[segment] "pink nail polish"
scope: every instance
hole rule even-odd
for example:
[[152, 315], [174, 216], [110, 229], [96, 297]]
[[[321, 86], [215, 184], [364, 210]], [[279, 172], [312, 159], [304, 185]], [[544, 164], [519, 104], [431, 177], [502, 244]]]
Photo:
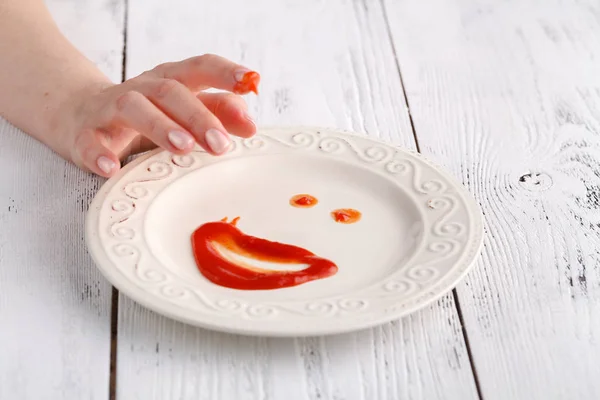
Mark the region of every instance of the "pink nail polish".
[[193, 137], [189, 134], [185, 132], [179, 131], [172, 131], [168, 133], [168, 139], [172, 145], [176, 148], [180, 150], [185, 150], [192, 147], [195, 141]]
[[248, 69], [243, 68], [236, 70], [234, 73], [234, 77], [237, 82], [242, 82], [244, 78], [244, 77], [250, 70]]
[[112, 170], [116, 167], [116, 163], [110, 159], [104, 156], [102, 156], [98, 158], [97, 163], [98, 167], [106, 174], [110, 174]]
[[207, 144], [210, 148], [213, 151], [217, 154], [221, 154], [226, 152], [231, 145], [231, 141], [228, 136], [228, 135], [216, 129], [212, 128], [205, 133], [205, 139]]

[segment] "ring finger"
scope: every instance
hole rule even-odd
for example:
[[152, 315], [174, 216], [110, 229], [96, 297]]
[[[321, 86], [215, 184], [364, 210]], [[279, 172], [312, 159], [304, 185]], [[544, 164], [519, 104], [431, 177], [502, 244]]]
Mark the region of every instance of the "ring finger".
[[166, 115], [141, 93], [134, 91], [130, 91], [120, 95], [109, 113], [111, 115], [109, 125], [114, 125], [125, 126], [138, 132], [148, 138], [161, 147], [175, 153], [184, 153], [190, 150], [193, 146], [195, 141], [192, 135]]

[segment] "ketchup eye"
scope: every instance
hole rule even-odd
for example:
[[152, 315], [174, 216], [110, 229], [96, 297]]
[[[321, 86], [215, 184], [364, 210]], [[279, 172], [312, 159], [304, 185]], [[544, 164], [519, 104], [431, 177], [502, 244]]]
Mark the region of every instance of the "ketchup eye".
[[307, 208], [315, 206], [318, 202], [318, 200], [316, 197], [306, 194], [300, 194], [293, 196], [290, 200], [290, 205], [291, 205], [298, 208]]
[[331, 212], [331, 216], [335, 222], [341, 223], [348, 224], [354, 223], [359, 221], [362, 215], [359, 211], [352, 209], [338, 209]]
[[338, 222], [345, 222], [349, 220], [350, 220], [350, 215], [346, 214], [348, 213], [341, 212], [337, 212], [336, 214], [335, 212], [335, 220]]

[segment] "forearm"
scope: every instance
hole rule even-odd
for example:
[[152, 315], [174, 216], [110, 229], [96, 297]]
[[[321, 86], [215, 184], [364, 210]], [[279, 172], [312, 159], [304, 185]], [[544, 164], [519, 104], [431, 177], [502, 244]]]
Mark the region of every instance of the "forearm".
[[3, 0], [0, 5], [0, 115], [8, 120], [32, 136], [53, 148], [60, 153], [64, 152], [56, 146], [61, 140], [62, 130], [66, 129], [62, 124], [61, 114], [72, 97], [76, 94], [98, 85], [107, 85], [111, 82], [63, 36], [57, 27], [42, 0]]
[[[157, 146], [175, 154], [188, 154], [197, 144], [212, 155], [226, 154], [232, 143], [230, 134], [250, 138], [256, 131], [256, 126], [247, 111], [247, 106], [241, 95], [257, 91], [260, 75], [256, 72], [219, 56], [208, 54], [160, 65], [120, 84], [113, 83], [69, 43], [56, 26], [42, 0], [0, 0], [0, 115], [50, 147], [64, 158], [83, 168], [106, 177], [113, 176], [119, 169], [121, 160], [133, 153]], [[215, 88], [233, 93], [205, 93], [206, 88]]]

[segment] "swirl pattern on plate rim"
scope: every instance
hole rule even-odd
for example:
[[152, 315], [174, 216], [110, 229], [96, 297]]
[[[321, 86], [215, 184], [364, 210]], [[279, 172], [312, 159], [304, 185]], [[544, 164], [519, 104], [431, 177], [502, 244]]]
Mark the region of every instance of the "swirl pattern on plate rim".
[[450, 189], [451, 185], [440, 177], [423, 179], [425, 169], [433, 169], [430, 164], [417, 156], [390, 146], [348, 136], [307, 130], [294, 133], [286, 137], [260, 135], [247, 139], [236, 139], [228, 157], [234, 157], [242, 153], [260, 152], [275, 147], [283, 147], [293, 151], [311, 151], [332, 156], [352, 154], [355, 159], [409, 185], [431, 222], [427, 226], [425, 244], [407, 264], [383, 281], [355, 293], [350, 297], [339, 296], [311, 301], [272, 304], [252, 303], [233, 298], [213, 298], [188, 285], [171, 272], [148, 267], [137, 236], [137, 231], [131, 222], [136, 212], [136, 201], [152, 199], [164, 184], [205, 165], [203, 151], [195, 151], [187, 155], [168, 155], [167, 159], [154, 156], [142, 162], [146, 170], [142, 179], [125, 183], [107, 203], [110, 223], [105, 230], [114, 244], [107, 250], [120, 260], [115, 267], [135, 285], [156, 296], [182, 307], [222, 315], [241, 316], [248, 319], [263, 319], [276, 318], [285, 313], [309, 318], [363, 313], [368, 312], [374, 303], [383, 302], [386, 311], [395, 311], [439, 294], [436, 288], [442, 286], [443, 280], [453, 279], [464, 272], [465, 267], [446, 271], [449, 259], [455, 264], [462, 258], [470, 255], [460, 254], [474, 249], [468, 249], [468, 227], [464, 221], [455, 218], [463, 200], [459, 194]]

